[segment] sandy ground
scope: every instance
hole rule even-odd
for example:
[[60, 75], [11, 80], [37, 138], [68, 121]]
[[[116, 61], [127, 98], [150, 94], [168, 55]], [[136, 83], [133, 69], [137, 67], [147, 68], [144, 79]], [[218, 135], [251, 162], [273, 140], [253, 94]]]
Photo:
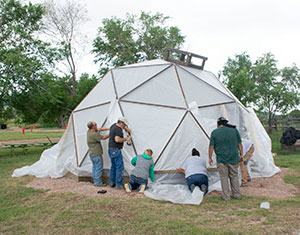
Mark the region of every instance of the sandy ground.
[[[85, 182], [77, 182], [71, 179], [63, 177], [58, 179], [45, 178], [41, 179], [36, 178], [27, 185], [27, 187], [32, 187], [38, 189], [49, 189], [48, 193], [62, 193], [66, 192], [75, 193], [91, 196], [111, 197], [128, 198], [141, 198], [145, 196], [136, 192], [131, 193], [127, 193], [123, 190], [117, 190], [113, 188], [107, 187], [102, 188], [96, 187], [93, 184]], [[259, 196], [271, 198], [282, 198], [293, 197], [295, 194], [300, 193], [300, 189], [290, 184], [286, 184], [283, 180], [284, 175], [288, 174], [288, 169], [282, 168], [282, 172], [268, 178], [259, 178], [253, 179], [248, 183], [248, 187], [242, 187], [241, 191], [243, 195]], [[221, 192], [214, 191], [206, 196], [209, 196], [221, 195]], [[103, 194], [96, 193], [101, 190], [107, 190], [107, 193]]]

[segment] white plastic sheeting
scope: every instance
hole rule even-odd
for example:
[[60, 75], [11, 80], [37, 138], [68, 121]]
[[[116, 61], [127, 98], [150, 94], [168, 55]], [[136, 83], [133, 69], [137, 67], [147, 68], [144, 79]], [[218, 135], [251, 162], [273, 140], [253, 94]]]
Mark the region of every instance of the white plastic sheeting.
[[[280, 171], [275, 165], [271, 153], [271, 141], [255, 114], [253, 110], [247, 110], [222, 83], [218, 80], [216, 76], [209, 72], [186, 67], [162, 60], [154, 60], [146, 62], [112, 69], [105, 76], [81, 102], [71, 115], [67, 129], [58, 144], [43, 152], [40, 160], [32, 165], [17, 169], [13, 173], [13, 177], [18, 177], [29, 174], [38, 177], [51, 177], [56, 178], [61, 177], [70, 172], [79, 176], [91, 176], [91, 163], [87, 154], [88, 148], [86, 142], [87, 122], [93, 120], [100, 126], [108, 127], [117, 121], [119, 116], [125, 116], [129, 122], [129, 126], [132, 130], [133, 146], [124, 145], [123, 154], [125, 169], [124, 175], [128, 175], [133, 167], [130, 162], [133, 157], [148, 148], [153, 149], [156, 175], [159, 183], [178, 184], [185, 184], [183, 175], [175, 173], [176, 168], [180, 167], [185, 160], [190, 154], [192, 148], [196, 147], [203, 158], [208, 159], [208, 147], [210, 134], [216, 127], [217, 117], [224, 116], [233, 124], [237, 126], [242, 138], [251, 139], [254, 143], [255, 151], [248, 165], [250, 177], [269, 177]], [[209, 189], [220, 190], [219, 174], [212, 171], [209, 175]], [[108, 154], [108, 139], [102, 142], [104, 152], [104, 174], [108, 174], [110, 167], [110, 160]], [[152, 194], [158, 191], [153, 187]]]
[[174, 185], [170, 184], [151, 184], [144, 193], [146, 196], [152, 198], [156, 200], [163, 200], [173, 202], [173, 203], [188, 204], [198, 205], [202, 202], [204, 193], [198, 188], [200, 187], [195, 187], [194, 191], [191, 193], [186, 185], [182, 185], [178, 184]]

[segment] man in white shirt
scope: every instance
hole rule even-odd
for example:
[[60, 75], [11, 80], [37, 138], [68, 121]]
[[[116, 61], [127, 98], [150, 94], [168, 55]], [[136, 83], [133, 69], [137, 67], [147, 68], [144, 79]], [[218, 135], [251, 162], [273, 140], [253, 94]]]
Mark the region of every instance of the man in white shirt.
[[200, 154], [194, 147], [192, 151], [192, 156], [188, 157], [185, 161], [182, 168], [179, 168], [175, 170], [179, 173], [184, 173], [185, 175], [186, 182], [188, 186], [190, 191], [193, 192], [194, 188], [197, 186], [206, 194], [208, 190], [208, 179], [207, 174], [206, 163], [205, 159], [204, 159], [200, 157]]

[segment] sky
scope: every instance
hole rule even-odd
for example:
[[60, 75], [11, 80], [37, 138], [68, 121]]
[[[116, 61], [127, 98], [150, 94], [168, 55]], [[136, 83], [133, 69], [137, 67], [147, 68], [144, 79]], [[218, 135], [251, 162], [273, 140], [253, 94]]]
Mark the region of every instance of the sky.
[[[269, 52], [273, 54], [278, 61], [278, 68], [290, 66], [294, 63], [300, 67], [300, 0], [294, 0], [181, 0], [150, 0], [146, 1], [142, 0], [77, 0], [86, 5], [89, 20], [82, 28], [82, 32], [85, 33], [90, 40], [86, 50], [89, 51], [92, 49], [92, 40], [97, 36], [97, 30], [102, 24], [102, 20], [106, 18], [116, 17], [124, 19], [127, 13], [140, 15], [141, 11], [149, 12], [153, 14], [158, 12], [166, 16], [172, 17], [167, 22], [167, 26], [176, 26], [180, 29], [182, 34], [186, 36], [184, 45], [180, 49], [204, 56], [208, 58], [205, 65], [205, 70], [211, 71], [217, 75], [227, 61], [229, 57], [234, 58], [235, 54], [247, 53], [253, 62], [258, 58]], [[94, 55], [89, 54], [81, 57], [78, 63], [78, 70], [79, 74], [87, 71], [90, 75], [96, 73], [99, 66], [94, 64]], [[31, 0], [32, 3], [42, 3], [42, 0]]]

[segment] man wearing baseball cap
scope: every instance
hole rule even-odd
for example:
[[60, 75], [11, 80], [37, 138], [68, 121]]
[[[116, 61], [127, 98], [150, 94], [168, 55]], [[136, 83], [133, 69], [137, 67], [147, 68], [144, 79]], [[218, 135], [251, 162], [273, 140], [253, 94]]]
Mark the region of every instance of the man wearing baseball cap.
[[224, 117], [220, 117], [217, 121], [217, 127], [211, 134], [209, 148], [209, 164], [212, 165], [213, 163], [212, 157], [213, 151], [215, 151], [217, 160], [217, 166], [220, 177], [222, 189], [222, 200], [230, 200], [230, 192], [229, 188], [228, 179], [230, 180], [230, 185], [233, 197], [239, 200], [242, 196], [240, 192], [240, 189], [238, 177], [238, 165], [240, 161], [243, 156], [243, 153], [240, 135], [237, 129], [232, 125], [228, 124], [228, 120]]
[[109, 148], [108, 152], [111, 160], [110, 179], [110, 185], [111, 187], [115, 187], [116, 185], [116, 189], [123, 189], [122, 182], [122, 176], [124, 168], [123, 158], [121, 149], [123, 148], [123, 143], [130, 140], [131, 136], [124, 138], [123, 132], [123, 128], [126, 132], [130, 133], [131, 131], [128, 127], [128, 123], [126, 118], [124, 117], [118, 117], [118, 122], [114, 124], [110, 127], [109, 140]]

